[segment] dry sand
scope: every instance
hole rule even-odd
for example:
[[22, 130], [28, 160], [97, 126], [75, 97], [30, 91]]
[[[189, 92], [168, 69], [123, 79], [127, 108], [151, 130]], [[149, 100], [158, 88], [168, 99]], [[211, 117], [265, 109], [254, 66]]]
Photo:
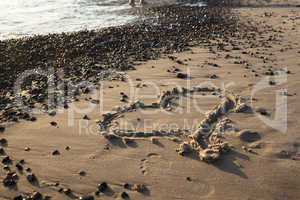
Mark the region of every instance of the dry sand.
[[[221, 41], [216, 41], [212, 48], [194, 47], [190, 51], [173, 55], [185, 64], [180, 64], [167, 57], [140, 64], [135, 71], [127, 72], [133, 84], [144, 83], [145, 87], [139, 88], [133, 87], [138, 94], [134, 97], [148, 103], [156, 102], [158, 98], [153, 84], [159, 86], [159, 93], [179, 85], [183, 87], [194, 86], [208, 81], [220, 88], [227, 84], [226, 90], [244, 97], [250, 97], [257, 83], [266, 78], [265, 73], [270, 66], [274, 69], [286, 69], [291, 72], [287, 75], [287, 81], [282, 84], [271, 85], [255, 94], [252, 109], [265, 108], [270, 114], [269, 119], [273, 119], [277, 108], [285, 104], [275, 106], [276, 100], [275, 96], [277, 91], [283, 88], [288, 89], [288, 95], [278, 95], [287, 98], [287, 131], [275, 129], [260, 119], [259, 114], [231, 113], [227, 116], [238, 130], [249, 129], [258, 133], [260, 137], [254, 144], [239, 139], [238, 132], [225, 132], [224, 137], [234, 147], [231, 151], [221, 156], [220, 160], [210, 164], [200, 161], [197, 156], [179, 156], [175, 150], [180, 144], [167, 137], [160, 137], [154, 142], [149, 138], [137, 138], [127, 145], [122, 143], [112, 144], [100, 135], [97, 121], [103, 119], [100, 107], [102, 101], [106, 112], [116, 106], [125, 104], [120, 101], [120, 91], [130, 96], [129, 82], [104, 82], [103, 99], [91, 113], [86, 113], [91, 120], [83, 120], [84, 113], [77, 113], [72, 106], [85, 107], [90, 103], [83, 98], [55, 116], [39, 115], [36, 122], [22, 122], [9, 126], [4, 133], [0, 133], [0, 138], [7, 138], [8, 144], [5, 150], [14, 162], [25, 159], [25, 170], [28, 166], [38, 179], [38, 185], [30, 185], [24, 175], [19, 175], [18, 188], [9, 190], [0, 184], [0, 199], [10, 199], [18, 194], [38, 191], [55, 199], [68, 199], [83, 195], [93, 195], [99, 183], [107, 182], [110, 189], [95, 199], [112, 199], [121, 198], [120, 194], [124, 191], [133, 199], [172, 199], [251, 200], [298, 200], [300, 196], [300, 163], [299, 108], [300, 80], [298, 76], [300, 72], [300, 7], [263, 7], [236, 9], [242, 20], [256, 24], [260, 34], [251, 40], [242, 39], [234, 42], [237, 46], [227, 45], [221, 49], [216, 48]], [[205, 117], [204, 113], [220, 102], [219, 98], [209, 96], [204, 92], [198, 94], [201, 96], [190, 101], [186, 98], [178, 104], [180, 109], [173, 111], [149, 113], [140, 110], [124, 114], [124, 116], [114, 121], [121, 123], [125, 121], [136, 126], [138, 130], [164, 129], [160, 125], [167, 125], [177, 124], [180, 129], [188, 128], [184, 125], [197, 125]], [[189, 80], [178, 79], [175, 74], [167, 71], [172, 70], [174, 66], [184, 72], [189, 71], [192, 76]], [[125, 189], [123, 183], [144, 184], [147, 189], [142, 192]], [[68, 196], [63, 193], [58, 192], [60, 188], [70, 188], [74, 193]], [[188, 103], [196, 103], [203, 112], [198, 111]], [[0, 180], [4, 179], [6, 171], [0, 168]], [[51, 121], [58, 122], [58, 127], [49, 125]], [[59, 150], [60, 155], [52, 155], [53, 150]], [[213, 67], [208, 63], [216, 63], [221, 67]], [[186, 136], [180, 136], [178, 140], [187, 140]], [[218, 75], [216, 79], [207, 78], [211, 75]], [[250, 153], [244, 150], [255, 146], [260, 148], [251, 148]], [[87, 173], [83, 176], [79, 175], [80, 170]], [[31, 151], [24, 151], [27, 146]], [[148, 98], [145, 94], [153, 95]], [[70, 149], [66, 150], [67, 145]]]

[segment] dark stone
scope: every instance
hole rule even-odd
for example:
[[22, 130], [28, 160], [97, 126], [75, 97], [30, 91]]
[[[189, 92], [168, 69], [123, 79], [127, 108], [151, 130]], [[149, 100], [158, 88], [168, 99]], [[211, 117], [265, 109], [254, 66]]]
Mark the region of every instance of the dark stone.
[[255, 111], [261, 114], [262, 115], [266, 116], [270, 116], [270, 113], [264, 108], [259, 108]]
[[3, 133], [5, 131], [5, 127], [1, 126], [0, 127], [0, 133]]
[[37, 182], [37, 178], [36, 178], [35, 174], [29, 174], [26, 176], [26, 180], [27, 179], [29, 183], [33, 184]]
[[6, 165], [12, 164], [12, 161], [9, 156], [5, 156], [2, 160], [2, 163]]
[[98, 191], [102, 192], [102, 193], [106, 191], [108, 188], [108, 184], [106, 182], [102, 182], [102, 183], [98, 185]]
[[5, 138], [1, 138], [3, 139], [0, 139], [0, 145], [5, 146], [9, 143], [8, 142]]
[[79, 200], [94, 200], [94, 196], [90, 195], [86, 196], [83, 196], [79, 197]]
[[30, 120], [31, 121], [33, 122], [37, 120], [37, 118], [35, 117], [31, 117]]
[[10, 174], [6, 175], [6, 176], [3, 180], [3, 185], [6, 187], [15, 187], [17, 184], [16, 180], [13, 178], [12, 174]]
[[60, 152], [58, 150], [54, 150], [52, 153], [53, 156], [60, 155]]
[[84, 115], [83, 119], [87, 120], [91, 120], [90, 119], [87, 115]]
[[67, 189], [63, 189], [63, 193], [67, 194], [65, 195], [70, 195], [72, 192], [72, 190], [68, 188]]
[[125, 199], [129, 199], [129, 197], [128, 193], [124, 192], [122, 192], [121, 195], [122, 198]]
[[125, 183], [123, 186], [124, 188], [130, 190], [132, 186], [132, 185], [128, 183]]
[[80, 171], [79, 174], [81, 176], [86, 176], [86, 172], [84, 171]]
[[22, 171], [23, 171], [23, 166], [21, 164], [17, 163], [16, 166], [17, 170]]
[[53, 126], [57, 126], [58, 125], [57, 122], [55, 122], [53, 121], [49, 123]]
[[184, 79], [188, 78], [188, 75], [184, 73], [177, 73], [176, 77], [182, 79]]
[[1, 147], [0, 148], [0, 155], [5, 155], [6, 154], [5, 150]]
[[17, 195], [19, 196], [16, 196], [12, 199], [15, 200], [23, 200], [24, 199], [22, 195]]
[[31, 199], [36, 200], [42, 200], [43, 199], [43, 195], [42, 194], [38, 192], [34, 192], [32, 196], [31, 195]]

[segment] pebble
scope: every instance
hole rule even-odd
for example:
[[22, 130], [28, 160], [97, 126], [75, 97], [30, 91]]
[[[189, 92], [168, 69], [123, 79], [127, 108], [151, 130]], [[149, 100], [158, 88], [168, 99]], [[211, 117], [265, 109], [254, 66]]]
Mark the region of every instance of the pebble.
[[143, 184], [134, 184], [132, 188], [133, 190], [139, 192], [140, 193], [144, 193], [147, 189], [147, 187]]
[[220, 77], [214, 74], [212, 75], [210, 75], [209, 78], [212, 79], [216, 79]]
[[70, 195], [72, 192], [72, 190], [68, 188], [65, 189], [64, 188], [62, 192], [67, 195]]
[[79, 174], [81, 176], [86, 176], [86, 172], [84, 171], [80, 171]]
[[129, 197], [128, 193], [124, 192], [122, 192], [121, 195], [122, 198], [125, 199], [129, 199]]
[[155, 137], [152, 137], [151, 140], [152, 144], [158, 144], [159, 143], [159, 139]]
[[270, 113], [266, 110], [268, 109], [263, 108], [259, 108], [255, 110], [257, 111], [256, 112], [260, 113], [262, 115], [266, 116], [270, 116]]
[[55, 122], [53, 121], [49, 123], [53, 126], [57, 126], [58, 125], [57, 122]]
[[83, 196], [79, 197], [79, 200], [94, 200], [94, 196], [90, 195], [86, 196]]
[[32, 200], [42, 200], [43, 199], [43, 195], [42, 194], [38, 192], [34, 192], [31, 197]]
[[91, 120], [90, 119], [87, 115], [84, 115], [83, 119], [87, 120]]
[[3, 178], [3, 182], [2, 180], [4, 186], [7, 187], [13, 187], [17, 185], [17, 181], [13, 178], [13, 174], [12, 173], [8, 173], [4, 179]]
[[16, 166], [17, 170], [19, 171], [23, 171], [23, 166], [21, 164], [17, 163]]
[[58, 150], [54, 150], [52, 153], [53, 156], [60, 155], [60, 152]]
[[182, 79], [184, 79], [188, 78], [188, 75], [184, 73], [177, 73], [176, 77]]
[[0, 141], [0, 145], [5, 146], [9, 143], [8, 142], [5, 138], [1, 138]]
[[3, 164], [8, 165], [12, 163], [12, 161], [10, 157], [9, 156], [5, 156], [2, 160], [2, 162]]
[[92, 98], [91, 103], [96, 104], [100, 104], [100, 100], [93, 99]]
[[0, 127], [0, 133], [3, 133], [5, 131], [5, 127], [1, 126]]
[[12, 199], [15, 200], [21, 200], [26, 199], [22, 197], [24, 196], [20, 195], [17, 195], [19, 196], [16, 196]]
[[54, 110], [52, 110], [48, 112], [48, 115], [53, 116], [57, 115], [56, 114], [56, 111]]
[[38, 120], [37, 119], [36, 117], [32, 117], [31, 116], [30, 121], [34, 122]]
[[69, 106], [66, 102], [64, 105], [64, 109], [68, 109], [69, 107]]
[[26, 177], [28, 181], [28, 182], [32, 184], [37, 182], [37, 178], [36, 178], [35, 174], [28, 174]]
[[132, 185], [128, 183], [124, 183], [123, 187], [126, 189], [130, 190], [132, 186]]
[[102, 192], [102, 193], [106, 191], [108, 188], [108, 184], [106, 182], [102, 182], [102, 183], [98, 185], [98, 191]]
[[0, 156], [5, 155], [6, 154], [5, 150], [1, 147], [0, 148]]
[[24, 150], [25, 151], [27, 152], [31, 150], [31, 148], [29, 147], [25, 147]]

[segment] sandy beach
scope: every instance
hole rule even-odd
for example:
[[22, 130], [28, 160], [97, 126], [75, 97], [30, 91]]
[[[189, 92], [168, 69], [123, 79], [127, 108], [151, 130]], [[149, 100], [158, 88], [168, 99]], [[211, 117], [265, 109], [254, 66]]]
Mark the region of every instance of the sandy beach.
[[[199, 24], [180, 15], [182, 23], [190, 22], [187, 26], [174, 28], [177, 32], [167, 31], [157, 34], [156, 30], [161, 30], [159, 25], [152, 29], [151, 36], [145, 33], [145, 40], [150, 39], [153, 45], [132, 42], [133, 49], [114, 41], [99, 57], [93, 55], [94, 50], [100, 54], [96, 46], [81, 46], [75, 42], [57, 43], [64, 52], [58, 52], [50, 46], [46, 51], [51, 58], [49, 64], [57, 63], [55, 81], [62, 73], [68, 78], [63, 81], [75, 81], [79, 89], [72, 90], [81, 94], [62, 101], [62, 106], [45, 108], [45, 102], [40, 102], [38, 97], [26, 99], [26, 95], [33, 95], [34, 86], [23, 93], [24, 106], [34, 108], [34, 112], [10, 111], [8, 94], [17, 75], [25, 70], [11, 69], [1, 73], [0, 180], [0, 199], [86, 199], [128, 199], [171, 200], [175, 199], [190, 200], [194, 199], [213, 200], [298, 200], [300, 196], [300, 123], [299, 119], [300, 69], [300, 4], [297, 0], [255, 1], [250, 0], [231, 9], [230, 17], [223, 28], [218, 17], [211, 17], [209, 26], [193, 28]], [[4, 41], [0, 44], [2, 50], [16, 56], [0, 63], [2, 68], [7, 63], [21, 66], [26, 53], [35, 57], [27, 62], [31, 66], [43, 66], [42, 47], [36, 47], [37, 55], [29, 44], [35, 44], [36, 38], [31, 39]], [[125, 68], [104, 66], [101, 70], [94, 68], [86, 73], [79, 70], [95, 63], [102, 56], [105, 61]], [[56, 35], [44, 36], [44, 41], [66, 41], [70, 38], [81, 41], [81, 35], [65, 36]], [[100, 35], [108, 38], [111, 28], [102, 33], [81, 33], [95, 38], [92, 42], [104, 44], [105, 41], [99, 41]], [[70, 67], [64, 71], [59, 66], [83, 63], [81, 68]], [[170, 41], [157, 48], [155, 41], [161, 42], [166, 38]], [[174, 18], [167, 18], [161, 25], [172, 24]], [[201, 30], [209, 32], [209, 37], [202, 37]], [[68, 44], [76, 46], [76, 50], [68, 51]], [[120, 52], [128, 57], [118, 61]], [[131, 42], [135, 37], [123, 36]], [[85, 48], [91, 50], [83, 58]], [[188, 30], [198, 30], [193, 34], [188, 34]], [[116, 38], [122, 40], [122, 36], [114, 33]], [[139, 37], [138, 30], [131, 33]], [[194, 12], [187, 9], [182, 14]], [[142, 24], [141, 29], [149, 26]], [[38, 93], [45, 92], [43, 87]], [[11, 73], [13, 78], [6, 78]], [[85, 39], [87, 45], [91, 40]]]

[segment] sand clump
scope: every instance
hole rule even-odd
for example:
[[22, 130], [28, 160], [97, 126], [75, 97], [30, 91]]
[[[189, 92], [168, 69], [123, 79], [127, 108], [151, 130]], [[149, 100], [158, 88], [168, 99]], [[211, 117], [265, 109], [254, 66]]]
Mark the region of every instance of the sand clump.
[[192, 152], [197, 152], [200, 160], [210, 163], [220, 158], [221, 154], [230, 150], [228, 143], [222, 140], [222, 134], [224, 131], [229, 129], [234, 131], [236, 130], [229, 119], [223, 117], [230, 112], [237, 112], [236, 108], [240, 107], [242, 102], [241, 97], [231, 94], [229, 94], [224, 97], [222, 102], [209, 112], [206, 115], [205, 119], [201, 121], [198, 129], [194, 133], [190, 135], [190, 140], [185, 142], [181, 144], [177, 150], [181, 156], [182, 155]]

